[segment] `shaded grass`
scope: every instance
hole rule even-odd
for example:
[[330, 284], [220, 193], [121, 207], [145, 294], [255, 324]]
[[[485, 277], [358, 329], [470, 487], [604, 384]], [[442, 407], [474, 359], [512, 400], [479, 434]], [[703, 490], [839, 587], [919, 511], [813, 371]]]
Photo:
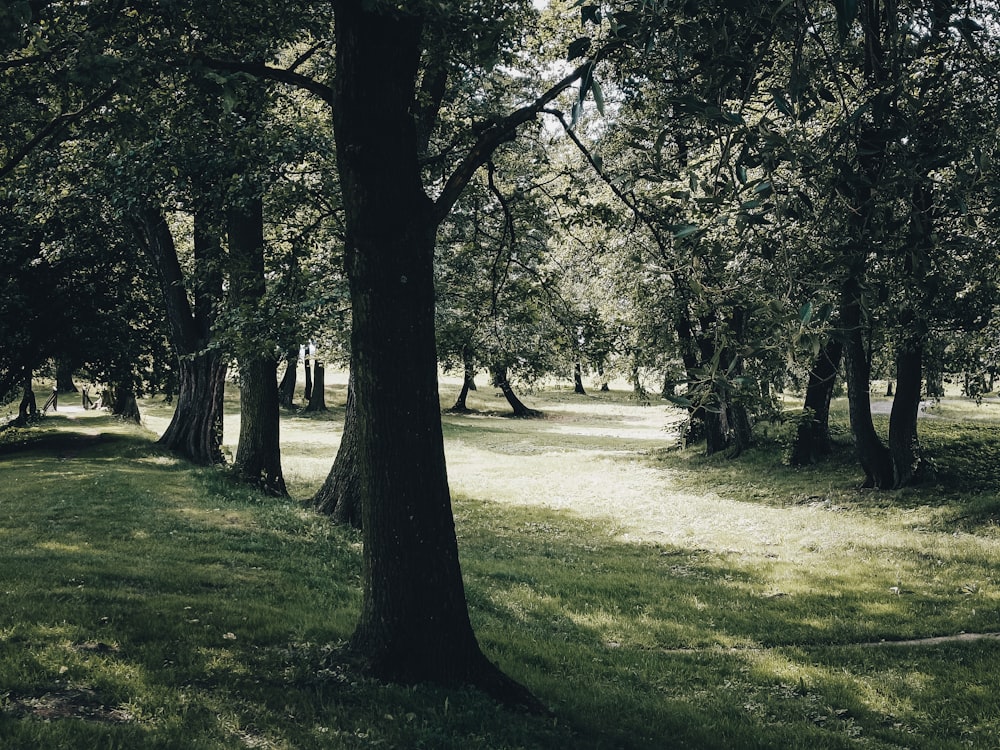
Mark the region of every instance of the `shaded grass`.
[[[941, 419], [923, 433], [942, 483], [901, 494], [862, 492], [846, 445], [828, 465], [798, 470], [782, 465], [780, 434], [736, 463], [703, 458], [695, 451], [658, 449], [671, 441], [669, 410], [636, 405], [620, 394], [582, 400], [561, 392], [534, 394], [547, 419], [526, 421], [487, 416], [446, 417], [447, 446], [471, 616], [487, 653], [553, 708], [553, 720], [507, 713], [473, 693], [385, 686], [360, 679], [339, 658], [337, 647], [350, 635], [360, 599], [358, 538], [299, 507], [233, 486], [218, 471], [194, 470], [154, 447], [149, 434], [99, 416], [48, 418], [35, 430], [0, 439], [0, 746], [24, 748], [92, 747], [765, 748], [993, 748], [1000, 726], [995, 677], [1000, 669], [1000, 644], [992, 640], [875, 647], [872, 643], [1000, 629], [995, 482], [983, 474], [999, 441], [987, 423], [979, 433]], [[297, 492], [323, 479], [333, 457], [342, 412], [321, 417], [286, 416], [283, 427], [286, 466], [298, 466]]]

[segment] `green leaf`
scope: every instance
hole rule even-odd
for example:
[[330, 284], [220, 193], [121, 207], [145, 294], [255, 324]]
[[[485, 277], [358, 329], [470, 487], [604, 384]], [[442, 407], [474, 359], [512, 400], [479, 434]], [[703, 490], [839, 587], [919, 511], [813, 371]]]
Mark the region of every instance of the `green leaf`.
[[756, 194], [766, 198], [773, 194], [773, 184], [769, 181], [764, 181], [755, 186], [753, 192]]
[[598, 5], [584, 5], [580, 7], [581, 15], [581, 24], [584, 25], [589, 22], [599, 26], [601, 18], [601, 11]]
[[736, 168], [736, 174], [737, 178], [741, 184], [746, 185], [748, 178], [747, 169], [745, 165], [739, 164]]
[[590, 37], [579, 37], [569, 44], [568, 47], [567, 60], [571, 61], [578, 58], [585, 56], [591, 45], [592, 41]]
[[802, 325], [807, 325], [811, 319], [812, 316], [813, 306], [811, 301], [807, 301], [800, 309], [799, 314], [800, 321]]
[[605, 113], [604, 98], [602, 88], [596, 79], [591, 79], [591, 90], [593, 94], [595, 103], [599, 112], [603, 116]]
[[701, 229], [698, 225], [690, 224], [680, 226], [673, 234], [673, 239], [681, 239], [698, 233]]

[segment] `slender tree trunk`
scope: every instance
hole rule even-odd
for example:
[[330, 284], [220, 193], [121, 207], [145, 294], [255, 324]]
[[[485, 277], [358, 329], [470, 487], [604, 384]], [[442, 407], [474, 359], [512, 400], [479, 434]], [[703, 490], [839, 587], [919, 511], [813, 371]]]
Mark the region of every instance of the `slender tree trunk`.
[[313, 505], [319, 512], [329, 515], [337, 522], [361, 528], [362, 520], [361, 495], [358, 470], [359, 460], [359, 439], [353, 369], [349, 378], [343, 430], [340, 445], [333, 465], [322, 487], [313, 498]]
[[799, 466], [813, 464], [828, 456], [832, 451], [829, 429], [829, 413], [836, 377], [839, 370], [843, 352], [843, 346], [840, 340], [832, 338], [821, 349], [810, 372], [802, 417], [799, 422], [795, 443], [792, 450], [790, 461], [792, 465]]
[[600, 390], [602, 392], [609, 392], [609, 386], [608, 382], [604, 378], [604, 372], [603, 361], [598, 363], [597, 368], [597, 372], [601, 383]]
[[582, 373], [582, 367], [580, 362], [576, 362], [574, 366], [574, 394], [586, 395], [586, 392], [584, 388]]
[[492, 369], [494, 386], [499, 388], [513, 411], [515, 417], [524, 418], [541, 416], [541, 413], [527, 407], [520, 401], [509, 382], [506, 366], [497, 364]]
[[309, 346], [307, 343], [304, 359], [305, 382], [304, 387], [304, 400], [307, 406], [309, 404], [312, 398], [313, 386], [312, 361], [308, 350]]
[[458, 413], [467, 413], [470, 411], [467, 405], [467, 399], [470, 388], [470, 382], [467, 377], [463, 379], [463, 383], [455, 403], [451, 408], [450, 411]]
[[864, 331], [861, 305], [859, 280], [853, 274], [848, 277], [843, 290], [841, 309], [841, 318], [845, 336], [844, 354], [850, 421], [857, 454], [866, 478], [865, 487], [888, 488], [892, 486], [893, 478], [890, 454], [875, 430], [871, 414], [870, 383], [870, 366], [864, 344]]
[[294, 408], [294, 396], [297, 380], [298, 347], [296, 346], [289, 349], [285, 358], [285, 369], [278, 387], [279, 393], [279, 406], [289, 409]]
[[160, 210], [148, 205], [139, 209], [136, 225], [137, 232], [158, 273], [169, 328], [171, 344], [177, 356], [177, 405], [170, 423], [159, 440], [160, 444], [198, 464], [215, 464], [224, 462], [222, 451], [222, 413], [226, 364], [217, 349], [209, 347], [215, 307], [221, 298], [223, 284], [218, 262], [221, 255], [220, 228], [211, 221], [209, 212], [198, 210], [195, 215], [194, 247], [196, 267], [193, 310], [189, 300], [172, 235]]
[[[238, 446], [232, 473], [240, 480], [271, 494], [282, 496], [287, 494], [280, 460], [280, 413], [276, 372], [277, 362], [269, 351], [261, 351], [259, 342], [244, 336], [239, 347], [240, 408], [241, 420]], [[230, 296], [233, 310], [248, 314], [256, 311], [262, 303], [266, 289], [265, 274], [263, 201], [260, 196], [252, 196], [230, 206], [228, 213], [228, 228], [230, 255]]]
[[350, 643], [376, 676], [394, 681], [476, 685], [500, 699], [530, 701], [532, 697], [483, 656], [471, 626], [460, 567], [445, 464], [435, 354], [433, 257], [437, 223], [431, 202], [422, 190], [414, 107], [423, 29], [421, 18], [356, 0], [335, 0], [336, 63], [334, 123], [346, 223], [345, 259], [352, 299], [352, 360], [357, 411], [358, 467], [364, 545], [362, 614]]
[[922, 348], [918, 342], [912, 341], [899, 347], [897, 358], [897, 387], [891, 411], [889, 429], [889, 450], [892, 458], [893, 476], [893, 488], [900, 488], [914, 483], [918, 478], [921, 464], [917, 430], [917, 423], [921, 394], [922, 372]]
[[468, 345], [463, 346], [463, 360], [464, 384], [468, 391], [477, 391], [475, 380], [476, 369], [472, 351]]
[[324, 412], [328, 410], [325, 400], [325, 369], [323, 361], [319, 358], [314, 358], [314, 371], [311, 396], [305, 410], [307, 412]]

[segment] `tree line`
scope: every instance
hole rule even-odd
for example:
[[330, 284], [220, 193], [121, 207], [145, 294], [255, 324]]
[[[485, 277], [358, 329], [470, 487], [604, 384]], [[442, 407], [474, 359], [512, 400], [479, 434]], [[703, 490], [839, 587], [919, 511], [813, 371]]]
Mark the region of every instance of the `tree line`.
[[[241, 424], [233, 475], [272, 494], [286, 494], [278, 441], [280, 408], [290, 406], [300, 346], [318, 343], [317, 361], [339, 361], [351, 370], [343, 439], [315, 507], [363, 529], [365, 599], [352, 647], [378, 677], [474, 684], [505, 700], [534, 705], [532, 697], [485, 659], [469, 623], [452, 520], [440, 422], [439, 366], [465, 375], [455, 406], [461, 412], [476, 372], [486, 369], [519, 416], [532, 415], [515, 394], [515, 384], [555, 373], [574, 380], [578, 392], [620, 374], [642, 399], [651, 387], [690, 413], [689, 437], [735, 457], [752, 443], [754, 422], [783, 416], [778, 393], [792, 387], [806, 393], [791, 461], [811, 464], [830, 452], [828, 409], [838, 380], [846, 387], [857, 459], [869, 486], [895, 489], [925, 478], [917, 427], [918, 403], [949, 373], [960, 373], [970, 397], [990, 391], [997, 373], [997, 5], [943, 0], [571, 2], [421, 0], [403, 5], [380, 0], [165, 2], [27, 0], [0, 8], [0, 85], [5, 103], [0, 141], [0, 393], [20, 399], [22, 421], [33, 411], [32, 378], [51, 363], [105, 383], [116, 412], [137, 416], [136, 395], [165, 390], [177, 404], [161, 444], [198, 464], [222, 464], [223, 385], [229, 371], [239, 379]], [[879, 435], [871, 418], [870, 383], [874, 374], [896, 382], [888, 435]]]

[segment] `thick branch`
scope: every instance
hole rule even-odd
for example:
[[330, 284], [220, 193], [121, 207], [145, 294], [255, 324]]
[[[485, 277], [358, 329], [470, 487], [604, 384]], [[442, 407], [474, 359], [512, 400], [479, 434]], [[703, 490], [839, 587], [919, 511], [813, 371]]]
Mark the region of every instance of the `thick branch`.
[[[292, 69], [275, 68], [264, 64], [232, 60], [220, 60], [199, 55], [196, 59], [211, 69], [226, 72], [237, 72], [246, 73], [264, 79], [271, 80], [291, 85], [308, 91], [317, 96], [332, 107], [334, 102], [334, 93], [333, 88], [314, 79], [296, 72]], [[293, 68], [300, 63], [296, 61]]]
[[602, 49], [591, 59], [581, 65], [545, 92], [533, 102], [518, 109], [483, 130], [472, 148], [447, 181], [441, 194], [434, 203], [434, 217], [440, 222], [447, 215], [476, 171], [490, 160], [498, 147], [513, 138], [518, 127], [532, 120], [564, 91], [590, 73], [597, 62], [623, 46], [624, 42], [613, 42]]

